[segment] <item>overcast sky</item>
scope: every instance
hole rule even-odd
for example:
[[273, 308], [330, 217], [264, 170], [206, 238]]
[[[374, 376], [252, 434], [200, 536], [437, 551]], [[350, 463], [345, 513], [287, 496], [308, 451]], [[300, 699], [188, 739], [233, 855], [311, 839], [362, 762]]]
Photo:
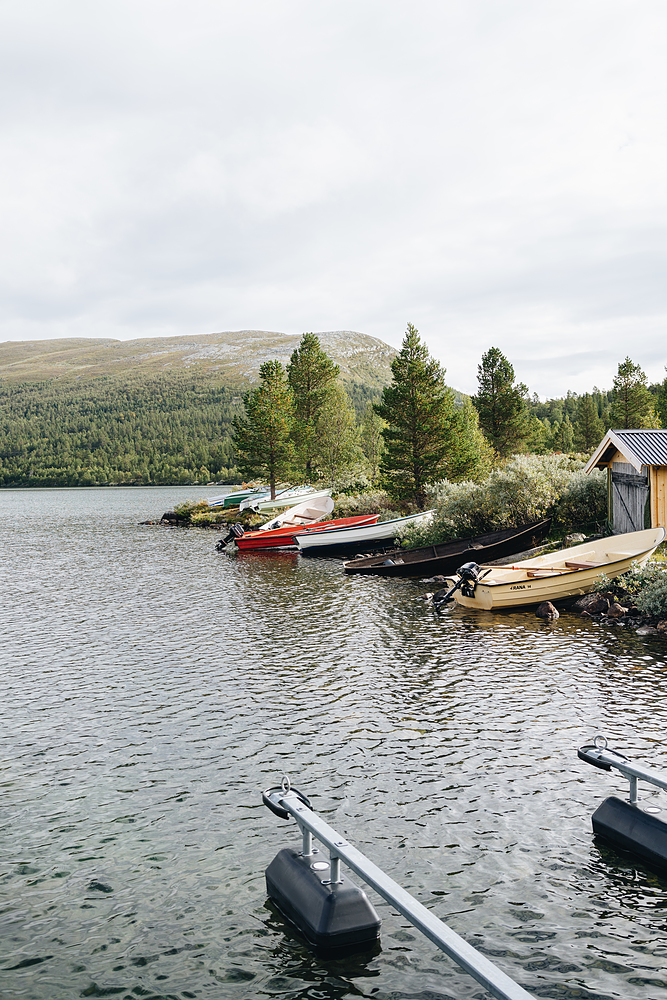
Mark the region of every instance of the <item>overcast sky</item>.
[[655, 381], [664, 379], [667, 356], [667, 4], [662, 0], [239, 0], [0, 0], [1, 129], [0, 134], [0, 341], [79, 336], [123, 339], [243, 329], [289, 332], [355, 329], [399, 346], [408, 321], [415, 324], [455, 387], [473, 393], [481, 354], [495, 345], [513, 362], [518, 377], [543, 397], [610, 386], [619, 362], [628, 354]]

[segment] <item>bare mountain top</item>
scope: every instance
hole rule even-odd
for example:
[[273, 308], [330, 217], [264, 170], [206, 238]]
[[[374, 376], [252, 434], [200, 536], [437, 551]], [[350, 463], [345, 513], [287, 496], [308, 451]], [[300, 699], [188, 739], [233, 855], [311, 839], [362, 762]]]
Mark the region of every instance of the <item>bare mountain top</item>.
[[[106, 375], [120, 375], [128, 371], [155, 374], [164, 371], [194, 370], [202, 374], [209, 374], [225, 384], [246, 383], [257, 379], [260, 365], [275, 358], [286, 364], [302, 336], [261, 331], [238, 331], [163, 338], [151, 338], [128, 341], [74, 338], [23, 342], [0, 343], [0, 379], [13, 381], [70, 380]], [[391, 381], [390, 364], [397, 351], [380, 340], [352, 331], [317, 333], [323, 349], [339, 364], [343, 380], [381, 387]]]

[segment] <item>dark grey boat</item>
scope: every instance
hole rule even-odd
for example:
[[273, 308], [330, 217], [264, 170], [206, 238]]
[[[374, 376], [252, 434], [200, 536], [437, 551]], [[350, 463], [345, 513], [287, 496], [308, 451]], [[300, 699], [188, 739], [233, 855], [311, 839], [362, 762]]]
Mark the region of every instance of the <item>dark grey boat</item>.
[[551, 523], [550, 518], [521, 526], [504, 529], [474, 537], [455, 540], [436, 545], [400, 550], [380, 555], [360, 557], [344, 563], [345, 572], [393, 577], [409, 577], [454, 574], [460, 565], [473, 559], [478, 564], [505, 558], [536, 546], [547, 536]]

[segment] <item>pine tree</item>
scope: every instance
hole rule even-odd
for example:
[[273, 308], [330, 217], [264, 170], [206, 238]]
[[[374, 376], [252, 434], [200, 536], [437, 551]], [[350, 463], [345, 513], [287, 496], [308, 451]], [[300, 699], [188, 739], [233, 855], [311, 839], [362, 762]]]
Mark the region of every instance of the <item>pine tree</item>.
[[604, 426], [598, 414], [598, 407], [594, 398], [589, 392], [579, 398], [575, 428], [575, 446], [583, 451], [590, 451], [599, 444], [604, 434]]
[[425, 486], [444, 475], [447, 456], [451, 448], [452, 426], [454, 415], [454, 394], [444, 381], [445, 372], [438, 362], [431, 358], [416, 329], [412, 324], [408, 324], [401, 350], [391, 364], [392, 384], [384, 388], [381, 402], [374, 405], [375, 412], [388, 424], [382, 432], [386, 449], [381, 459], [380, 470], [384, 487], [393, 498], [400, 502], [409, 502], [424, 510], [426, 502]]
[[294, 446], [291, 436], [294, 413], [293, 396], [282, 365], [277, 361], [268, 361], [260, 367], [260, 385], [246, 393], [243, 398], [246, 416], [233, 418], [233, 429], [239, 470], [244, 477], [259, 475], [267, 479], [271, 489], [271, 499], [275, 498], [276, 484], [290, 473], [294, 458]]
[[293, 438], [299, 460], [305, 473], [306, 479], [310, 479], [317, 442], [316, 425], [322, 408], [332, 392], [339, 374], [339, 366], [322, 350], [318, 336], [311, 333], [304, 333], [298, 348], [292, 353], [287, 370], [287, 378], [293, 393], [295, 406], [295, 420], [293, 426]]
[[618, 366], [618, 370], [613, 382], [613, 396], [611, 416], [613, 428], [620, 429], [646, 428], [655, 426], [656, 420], [652, 395], [648, 389], [646, 376], [640, 366], [633, 363], [627, 356]]
[[479, 414], [480, 424], [489, 441], [497, 452], [503, 457], [521, 450], [528, 434], [527, 419], [527, 387], [522, 383], [515, 383], [515, 375], [513, 367], [498, 348], [493, 347], [482, 356], [478, 371], [478, 394], [471, 399]]

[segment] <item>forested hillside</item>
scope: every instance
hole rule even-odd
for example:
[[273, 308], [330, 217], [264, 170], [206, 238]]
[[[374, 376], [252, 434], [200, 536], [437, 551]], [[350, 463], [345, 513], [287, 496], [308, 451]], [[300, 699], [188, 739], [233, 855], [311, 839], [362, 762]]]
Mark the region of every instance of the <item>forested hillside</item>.
[[[266, 358], [289, 359], [298, 341], [286, 335], [246, 331], [186, 338], [158, 338], [148, 341], [74, 340], [0, 344], [0, 486], [71, 486], [126, 484], [199, 484], [240, 481], [232, 439], [233, 418], [244, 414], [243, 394], [253, 385]], [[482, 360], [500, 365], [516, 410], [507, 444], [497, 441], [485, 421], [486, 391], [483, 384], [473, 402], [479, 412], [481, 428], [501, 459], [512, 453], [591, 452], [609, 426], [662, 427], [667, 419], [667, 382], [647, 387], [645, 374], [627, 358], [620, 364], [612, 389], [542, 401], [516, 380], [512, 366], [495, 347]], [[363, 442], [370, 401], [377, 401], [392, 377], [390, 363], [396, 352], [381, 341], [355, 333], [320, 334], [322, 345], [339, 368], [341, 383], [357, 417], [357, 434]], [[457, 409], [471, 406], [460, 393], [454, 392]], [[511, 419], [495, 401], [503, 426]], [[629, 415], [621, 409], [622, 400], [632, 404]]]
[[243, 409], [236, 391], [183, 373], [165, 373], [147, 378], [139, 374], [118, 379], [107, 376], [70, 383], [51, 381], [36, 383], [0, 382], [0, 481], [1, 485], [54, 486], [203, 483], [233, 479], [236, 473], [229, 431], [234, 412]]
[[[278, 333], [243, 332], [131, 341], [66, 339], [50, 341], [0, 344], [0, 485], [48, 486], [126, 484], [178, 484], [238, 481], [230, 428], [233, 416], [243, 411], [242, 396], [256, 378], [261, 363], [268, 358], [288, 359], [300, 338]], [[382, 342], [355, 332], [323, 333], [321, 338], [340, 367], [342, 379], [358, 416], [362, 414], [369, 398], [376, 397], [388, 378], [394, 350]]]

